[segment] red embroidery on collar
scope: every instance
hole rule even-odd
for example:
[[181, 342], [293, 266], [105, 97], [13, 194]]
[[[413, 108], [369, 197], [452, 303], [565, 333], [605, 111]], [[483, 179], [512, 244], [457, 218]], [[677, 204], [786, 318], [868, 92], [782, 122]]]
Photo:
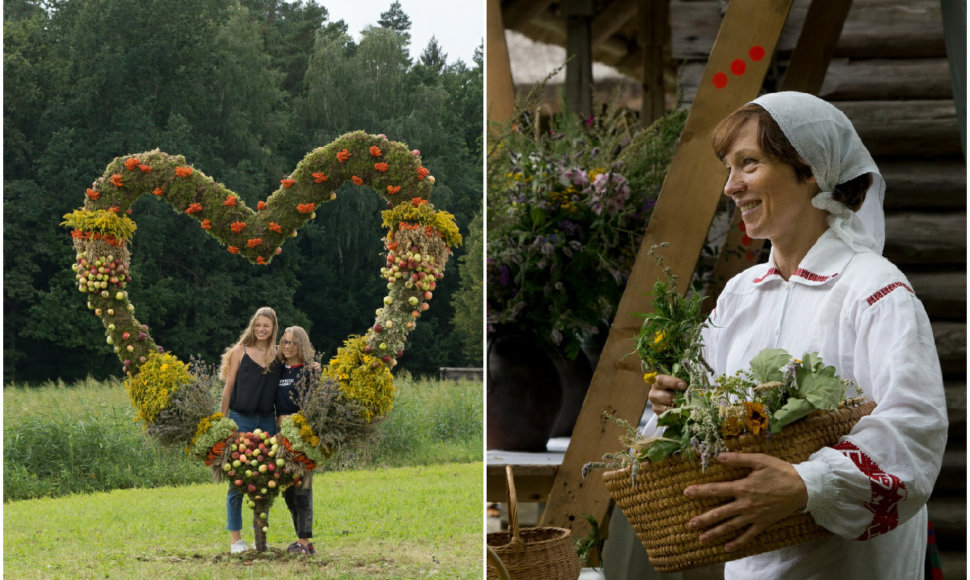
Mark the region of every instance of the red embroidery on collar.
[[[799, 267], [792, 275], [814, 282], [823, 282], [829, 279], [836, 277], [838, 273], [828, 276], [817, 274]], [[762, 282], [769, 277], [775, 275], [780, 275], [780, 271], [775, 267], [771, 267], [762, 277], [756, 279], [752, 281], [757, 284]]]
[[757, 284], [762, 282], [766, 279], [771, 276], [780, 274], [780, 272], [776, 267], [771, 267], [765, 274], [765, 275], [752, 281]]
[[893, 291], [898, 288], [904, 288], [911, 293], [916, 294], [909, 286], [902, 282], [896, 282], [886, 286], [878, 291], [869, 296], [866, 300], [870, 306]]
[[899, 523], [898, 504], [907, 497], [906, 487], [900, 478], [884, 471], [868, 456], [852, 443], [848, 441], [843, 441], [833, 446], [851, 460], [870, 480], [871, 498], [865, 507], [873, 514], [872, 520], [858, 540], [863, 541], [891, 531], [897, 527]]
[[810, 281], [817, 282], [823, 282], [838, 275], [837, 273], [830, 276], [820, 275], [801, 268], [798, 268], [793, 274], [793, 276], [801, 277]]

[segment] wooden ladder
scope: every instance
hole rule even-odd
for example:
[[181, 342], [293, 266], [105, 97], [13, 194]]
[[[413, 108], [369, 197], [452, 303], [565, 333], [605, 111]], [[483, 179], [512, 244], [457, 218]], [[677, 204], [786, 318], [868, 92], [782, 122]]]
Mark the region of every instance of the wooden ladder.
[[[582, 479], [582, 465], [600, 459], [604, 453], [618, 450], [620, 430], [603, 415], [604, 411], [637, 425], [647, 402], [648, 390], [644, 384], [638, 358], [631, 354], [641, 315], [651, 309], [649, 290], [663, 275], [660, 267], [648, 252], [652, 246], [668, 241], [671, 246], [663, 251], [664, 263], [681, 280], [690, 280], [720, 198], [726, 171], [711, 149], [710, 132], [718, 121], [759, 94], [793, 0], [732, 0], [727, 8], [699, 88], [666, 177], [579, 416], [561, 465], [555, 473], [539, 525], [570, 528], [577, 539], [589, 533], [585, 515], [592, 515], [605, 531], [612, 503], [600, 477]], [[811, 32], [800, 36], [782, 85], [784, 89], [818, 92], [851, 2], [832, 0], [813, 0], [803, 29]], [[746, 265], [741, 260], [723, 258], [715, 270], [725, 279]], [[739, 239], [729, 239], [727, 243], [739, 243]]]

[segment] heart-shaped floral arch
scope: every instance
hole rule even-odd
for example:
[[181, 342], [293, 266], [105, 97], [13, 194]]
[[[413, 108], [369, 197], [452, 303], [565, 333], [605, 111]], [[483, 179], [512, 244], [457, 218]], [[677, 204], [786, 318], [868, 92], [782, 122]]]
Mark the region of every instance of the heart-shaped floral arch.
[[[126, 287], [131, 282], [129, 245], [137, 227], [131, 216], [131, 205], [142, 195], [153, 195], [198, 222], [201, 228], [225, 245], [228, 251], [261, 266], [270, 263], [285, 241], [313, 216], [320, 205], [336, 198], [336, 190], [347, 181], [375, 190], [387, 200], [388, 209], [382, 212], [387, 263], [380, 273], [389, 290], [376, 314], [375, 323], [361, 336], [350, 336], [323, 370], [320, 388], [339, 387], [339, 395], [357, 404], [362, 420], [368, 422], [389, 412], [393, 399], [393, 379], [390, 372], [403, 352], [407, 337], [430, 300], [453, 247], [462, 241], [452, 214], [434, 209], [427, 199], [435, 178], [421, 164], [419, 153], [377, 134], [349, 133], [308, 154], [272, 195], [252, 209], [236, 194], [189, 165], [182, 156], [169, 155], [158, 150], [116, 158], [86, 192], [84, 206], [65, 216], [64, 225], [72, 229], [78, 290], [88, 296], [88, 307], [105, 323], [107, 341], [122, 360], [129, 395], [149, 433], [164, 433], [164, 442], [185, 444], [187, 452], [210, 464], [216, 477], [244, 477], [232, 455], [245, 448], [234, 421], [201, 405], [174, 404], [191, 390], [194, 380], [188, 365], [152, 341], [148, 327], [137, 321]], [[296, 414], [284, 421], [278, 438], [260, 453], [245, 455], [248, 461], [277, 457], [286, 476], [275, 475], [280, 485], [250, 491], [251, 502], [267, 508], [278, 491], [330, 456], [335, 441], [324, 442], [304, 415]], [[194, 428], [177, 430], [166, 425], [177, 418], [185, 426], [187, 413]], [[246, 492], [266, 471], [240, 486]], [[248, 450], [259, 449], [258, 433]]]

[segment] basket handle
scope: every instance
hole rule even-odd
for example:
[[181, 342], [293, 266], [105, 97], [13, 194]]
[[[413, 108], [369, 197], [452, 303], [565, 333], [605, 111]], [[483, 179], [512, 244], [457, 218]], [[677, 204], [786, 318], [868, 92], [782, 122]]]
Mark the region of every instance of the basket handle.
[[509, 519], [509, 528], [512, 534], [511, 543], [520, 543], [517, 504], [517, 496], [514, 484], [513, 470], [511, 465], [506, 465], [507, 487], [507, 492]]
[[510, 580], [509, 572], [503, 562], [494, 549], [490, 546], [486, 546], [487, 554], [487, 560], [488, 564], [495, 568], [499, 580]]

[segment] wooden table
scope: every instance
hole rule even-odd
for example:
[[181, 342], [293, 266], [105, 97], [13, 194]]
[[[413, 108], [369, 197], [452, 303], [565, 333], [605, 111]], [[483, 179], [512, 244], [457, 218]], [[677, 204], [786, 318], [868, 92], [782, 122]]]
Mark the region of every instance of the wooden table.
[[486, 451], [486, 502], [507, 502], [505, 465], [512, 465], [518, 502], [545, 502], [569, 444], [569, 438], [550, 438], [545, 452], [531, 452], [492, 450]]

